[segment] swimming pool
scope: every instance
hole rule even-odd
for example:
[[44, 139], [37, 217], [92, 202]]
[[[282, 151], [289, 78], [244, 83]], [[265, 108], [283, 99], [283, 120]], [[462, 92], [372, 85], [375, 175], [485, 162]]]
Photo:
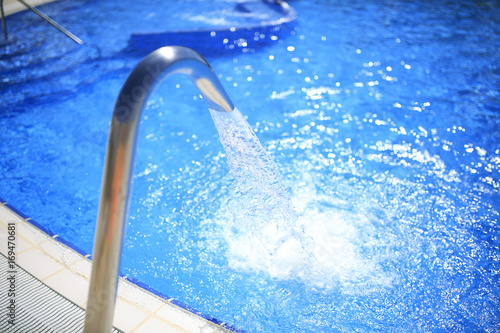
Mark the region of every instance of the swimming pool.
[[[500, 329], [499, 181], [500, 163], [498, 89], [499, 8], [493, 3], [448, 3], [336, 1], [291, 1], [299, 16], [288, 31], [272, 42], [245, 52], [205, 54], [227, 91], [276, 162], [300, 217], [297, 223], [309, 241], [305, 253], [314, 255], [314, 262], [268, 238], [250, 225], [230, 224], [227, 218], [232, 181], [221, 144], [209, 113], [190, 82], [181, 77], [164, 82], [152, 96], [141, 129], [126, 245], [122, 261], [122, 273], [220, 320], [250, 332], [439, 331], [495, 331]], [[134, 27], [129, 11], [96, 1], [60, 2], [42, 7], [88, 44], [80, 47], [23, 13], [8, 25], [18, 38], [3, 50], [1, 131], [0, 196], [45, 227], [87, 253], [91, 252], [108, 125], [115, 99], [126, 76], [142, 55], [126, 53], [134, 29], [157, 28], [163, 19], [147, 24], [160, 13], [173, 16], [168, 7], [133, 8], [147, 18]], [[202, 0], [198, 7], [202, 13], [210, 11]], [[109, 17], [111, 11], [119, 13], [116, 22]]]

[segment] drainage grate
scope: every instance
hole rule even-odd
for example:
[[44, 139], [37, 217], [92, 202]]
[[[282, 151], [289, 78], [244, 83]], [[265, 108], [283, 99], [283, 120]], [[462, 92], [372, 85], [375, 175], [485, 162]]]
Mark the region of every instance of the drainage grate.
[[[15, 332], [83, 332], [84, 321], [85, 317], [85, 311], [80, 307], [55, 291], [36, 278], [19, 266], [14, 265], [14, 269], [11, 268], [7, 259], [4, 255], [0, 253], [0, 332], [6, 333]], [[114, 328], [112, 333], [123, 333]], [[10, 304], [13, 299], [13, 306]]]

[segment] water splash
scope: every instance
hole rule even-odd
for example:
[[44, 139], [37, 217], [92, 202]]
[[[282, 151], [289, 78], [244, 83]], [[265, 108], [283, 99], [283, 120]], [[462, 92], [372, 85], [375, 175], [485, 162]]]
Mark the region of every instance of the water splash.
[[285, 278], [291, 275], [298, 276], [302, 274], [304, 262], [308, 260], [308, 256], [306, 249], [307, 239], [303, 236], [303, 232], [298, 223], [299, 215], [291, 202], [287, 187], [283, 183], [279, 172], [273, 159], [265, 150], [249, 125], [237, 109], [230, 113], [211, 111], [212, 116], [220, 136], [220, 140], [226, 152], [231, 175], [234, 179], [227, 202], [223, 204], [218, 219], [222, 227], [225, 240], [228, 245], [227, 257], [230, 266], [236, 269], [264, 271], [277, 278]]
[[[382, 273], [376, 263], [365, 259], [357, 251], [351, 241], [356, 229], [348, 224], [344, 218], [318, 211], [316, 203], [310, 203], [312, 192], [300, 193], [297, 203], [305, 214], [301, 216], [297, 211], [283, 182], [274, 160], [266, 151], [249, 125], [239, 111], [229, 113], [212, 111], [212, 116], [220, 136], [220, 140], [226, 152], [231, 175], [235, 180], [231, 187], [227, 202], [223, 203], [217, 220], [228, 248], [226, 254], [229, 266], [240, 271], [251, 271], [267, 274], [273, 278], [298, 280], [317, 287], [330, 288], [336, 286], [346, 290], [370, 290], [372, 286], [390, 285], [390, 278]], [[366, 218], [358, 216], [352, 217], [359, 222]]]

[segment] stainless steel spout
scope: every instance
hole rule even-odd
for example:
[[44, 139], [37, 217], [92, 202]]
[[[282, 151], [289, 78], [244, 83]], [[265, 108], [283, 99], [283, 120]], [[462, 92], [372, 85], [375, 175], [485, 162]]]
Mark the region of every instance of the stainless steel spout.
[[116, 102], [112, 118], [107, 148], [92, 259], [93, 262], [88, 299], [86, 310], [85, 333], [111, 332], [112, 327], [118, 280], [119, 269], [131, 192], [131, 184], [139, 126], [148, 97], [156, 86], [164, 79], [174, 73], [186, 74], [199, 90], [210, 109], [223, 112], [232, 112], [234, 106], [208, 63], [201, 55], [189, 48], [178, 46], [162, 47], [148, 55], [136, 66], [127, 79]]

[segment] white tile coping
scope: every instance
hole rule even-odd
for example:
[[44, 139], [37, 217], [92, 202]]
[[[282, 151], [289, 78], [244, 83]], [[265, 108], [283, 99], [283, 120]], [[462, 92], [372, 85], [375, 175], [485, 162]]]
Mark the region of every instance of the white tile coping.
[[[22, 11], [27, 9], [27, 7], [23, 5], [23, 4], [16, 0], [5, 0], [4, 3], [4, 12], [6, 16], [17, 12]], [[29, 1], [24, 1], [26, 2], [32, 6], [39, 6], [39, 5], [55, 1], [57, 0], [27, 0]]]
[[[7, 207], [4, 203], [0, 203], [0, 252], [7, 256], [8, 224], [14, 222], [16, 230], [16, 263], [44, 283], [65, 297], [85, 309], [91, 269], [91, 261], [74, 250], [58, 241], [56, 236], [51, 237], [28, 222], [29, 218], [25, 219]], [[232, 332], [223, 327], [196, 315], [151, 293], [120, 277], [113, 326], [125, 332], [135, 333], [176, 332], [201, 333], [224, 332]]]

